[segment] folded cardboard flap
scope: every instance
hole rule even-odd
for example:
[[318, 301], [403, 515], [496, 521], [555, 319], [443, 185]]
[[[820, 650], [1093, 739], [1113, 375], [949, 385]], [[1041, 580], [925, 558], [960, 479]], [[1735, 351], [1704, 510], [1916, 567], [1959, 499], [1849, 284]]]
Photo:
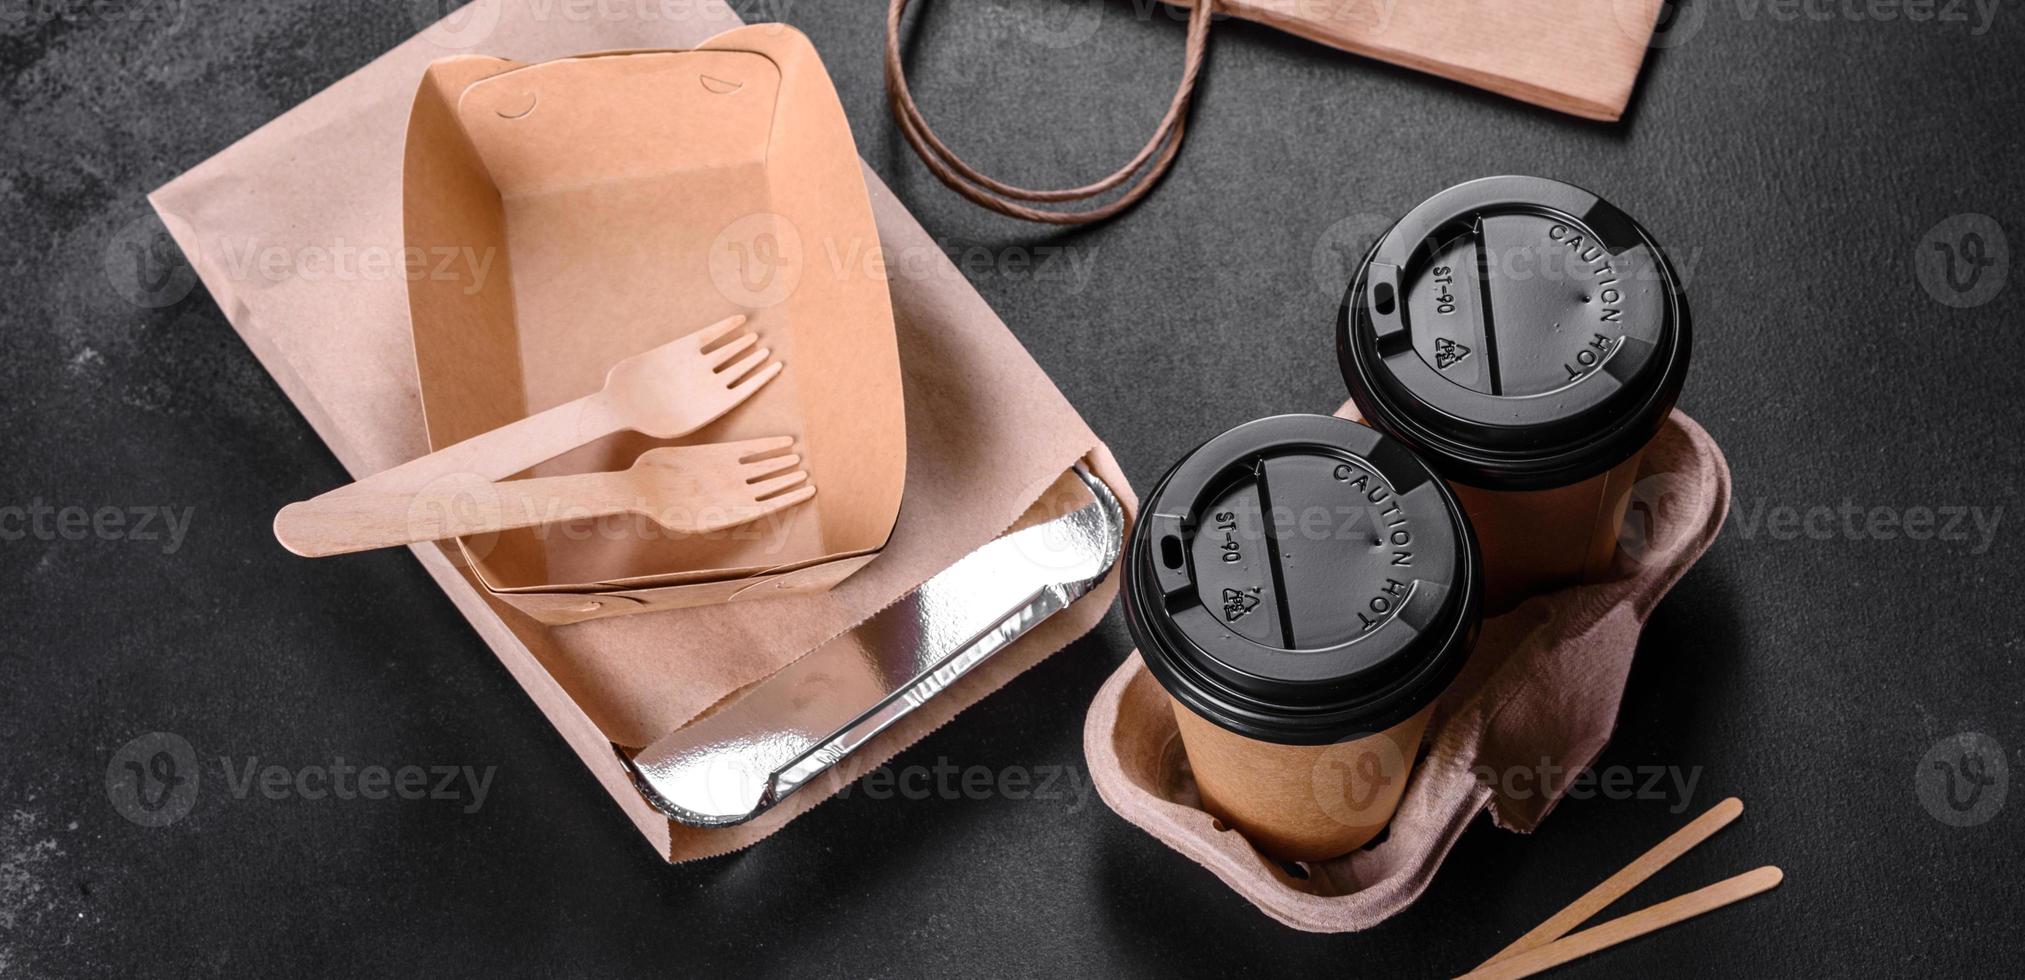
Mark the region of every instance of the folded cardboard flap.
[[773, 62], [757, 53], [730, 51], [639, 52], [572, 58], [506, 69], [469, 85], [458, 98], [457, 117], [501, 196], [514, 199], [588, 191], [589, 199], [563, 202], [565, 206], [592, 205], [641, 190], [624, 182], [641, 180], [657, 191], [670, 180], [723, 178], [735, 191], [755, 182], [764, 188], [767, 150], [782, 78]]
[[877, 254], [877, 230], [842, 107], [811, 45], [793, 31], [751, 27], [726, 33], [693, 50], [614, 52], [533, 64], [466, 56], [432, 64], [411, 111], [404, 173], [405, 237], [412, 254], [448, 257], [443, 272], [412, 278], [409, 293], [417, 365], [431, 445], [441, 447], [596, 391], [613, 363], [738, 313], [786, 370], [739, 408], [680, 441], [622, 432], [534, 468], [528, 476], [617, 470], [654, 446], [790, 435], [818, 492], [813, 500], [742, 528], [706, 535], [672, 536], [646, 517], [552, 525], [459, 542], [484, 584], [546, 622], [831, 587], [883, 547], [897, 517], [905, 471], [904, 415], [891, 301], [877, 266], [849, 259]]

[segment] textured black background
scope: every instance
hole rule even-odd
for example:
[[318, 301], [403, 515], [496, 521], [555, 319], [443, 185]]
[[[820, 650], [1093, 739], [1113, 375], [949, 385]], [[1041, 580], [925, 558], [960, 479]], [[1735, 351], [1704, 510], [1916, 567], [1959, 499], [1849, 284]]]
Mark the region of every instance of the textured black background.
[[[1088, 278], [977, 267], [975, 282], [1145, 488], [1181, 452], [1239, 420], [1340, 402], [1328, 330], [1342, 274], [1328, 230], [1392, 216], [1453, 181], [1500, 172], [1542, 173], [1592, 187], [1641, 218], [1689, 270], [1698, 359], [1682, 403], [1727, 449], [1738, 499], [1729, 527], [1651, 622], [1607, 764], [1699, 769], [1692, 799], [1570, 801], [1532, 838], [1474, 825], [1419, 904], [1370, 934], [1314, 937], [1281, 927], [1105, 808], [1088, 787], [1078, 733], [1089, 697], [1131, 647], [1117, 618], [896, 759], [895, 766], [1073, 767], [1076, 792], [1058, 800], [835, 799], [747, 854], [664, 867], [412, 559], [398, 552], [310, 563], [287, 556], [268, 535], [274, 509], [346, 478], [201, 292], [160, 310], [125, 301], [105, 271], [114, 236], [147, 213], [142, 195], [402, 40], [416, 27], [409, 3], [7, 0], [0, 4], [0, 269], [0, 505], [193, 507], [187, 542], [16, 540], [0, 544], [0, 976], [334, 972], [1016, 975], [1454, 974], [1489, 954], [1698, 812], [1730, 793], [1749, 802], [1744, 820], [1626, 902], [1633, 907], [1765, 862], [1788, 871], [1778, 892], [1576, 965], [1565, 976], [1998, 973], [2023, 950], [2020, 796], [1981, 827], [1944, 826], [1917, 799], [1913, 773], [1938, 739], [1973, 730], [2021, 747], [2020, 446], [2025, 286], [1966, 311], [1939, 303], [1914, 274], [1927, 230], [1958, 212], [1988, 215], [2025, 246], [2024, 13], [2014, 2], [1963, 23], [1787, 18], [1751, 0], [1692, 0], [1672, 47], [1654, 53], [1624, 125], [1584, 123], [1231, 21], [1220, 25], [1187, 149], [1161, 191], [1127, 219], [1088, 232], [1043, 233], [976, 211], [933, 182], [894, 135], [878, 80], [883, 4], [777, 0], [740, 9], [801, 26], [826, 56], [867, 158], [951, 249], [1075, 248]], [[913, 74], [926, 111], [955, 145], [1000, 175], [1038, 183], [1088, 180], [1130, 153], [1159, 114], [1180, 64], [1180, 22], [1142, 0], [1062, 0], [929, 4], [912, 39]], [[232, 799], [218, 757], [267, 762], [498, 766], [482, 809], [441, 802]], [[123, 743], [151, 730], [181, 734], [206, 761], [195, 811], [168, 828], [136, 827], [107, 802], [106, 767]], [[1842, 504], [2003, 509], [1995, 540], [1782, 539], [1752, 514]]]

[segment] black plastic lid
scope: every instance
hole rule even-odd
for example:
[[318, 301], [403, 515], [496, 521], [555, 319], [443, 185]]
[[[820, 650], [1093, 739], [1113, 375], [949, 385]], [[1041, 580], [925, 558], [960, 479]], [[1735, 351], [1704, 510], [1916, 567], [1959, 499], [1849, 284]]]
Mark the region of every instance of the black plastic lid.
[[1635, 453], [1655, 434], [1677, 400], [1689, 361], [1689, 315], [1678, 277], [1658, 246], [1633, 219], [1580, 187], [1540, 178], [1504, 175], [1453, 186], [1414, 208], [1377, 242], [1350, 285], [1338, 315], [1338, 355], [1351, 396], [1368, 421], [1413, 446], [1446, 478], [1490, 489], [1530, 490], [1572, 484], [1609, 469]]
[[1364, 425], [1331, 416], [1286, 415], [1249, 422], [1212, 439], [1176, 465], [1151, 493], [1128, 548], [1123, 582], [1128, 625], [1149, 667], [1169, 693], [1200, 716], [1247, 737], [1288, 744], [1325, 744], [1360, 737], [1406, 720], [1441, 694], [1467, 659], [1480, 615], [1481, 565], [1473, 535], [1452, 491], [1403, 445]]

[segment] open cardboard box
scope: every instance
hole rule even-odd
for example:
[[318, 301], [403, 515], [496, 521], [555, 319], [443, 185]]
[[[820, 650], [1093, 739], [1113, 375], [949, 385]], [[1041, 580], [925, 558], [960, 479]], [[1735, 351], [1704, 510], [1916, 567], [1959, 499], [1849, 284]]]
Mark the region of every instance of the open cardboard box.
[[430, 445], [439, 449], [597, 390], [613, 363], [739, 313], [786, 369], [742, 406], [682, 440], [620, 433], [534, 468], [526, 477], [618, 470], [656, 446], [793, 435], [816, 498], [746, 526], [703, 535], [673, 535], [643, 516], [555, 524], [458, 541], [461, 555], [491, 594], [548, 624], [828, 588], [867, 564], [885, 544], [896, 520], [905, 476], [905, 422], [892, 307], [885, 279], [823, 256], [872, 254], [879, 236], [845, 115], [822, 63], [800, 33], [756, 27], [726, 32], [689, 51], [615, 51], [532, 64], [472, 55], [436, 60], [425, 73], [409, 119], [403, 177], [404, 239], [410, 255], [474, 256], [407, 280], [415, 355]]

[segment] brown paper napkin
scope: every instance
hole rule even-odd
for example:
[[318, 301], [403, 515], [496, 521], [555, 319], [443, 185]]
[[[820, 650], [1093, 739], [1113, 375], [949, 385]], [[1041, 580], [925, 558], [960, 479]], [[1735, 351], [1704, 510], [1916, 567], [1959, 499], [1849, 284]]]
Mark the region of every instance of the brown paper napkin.
[[[1295, 877], [1199, 808], [1167, 697], [1136, 652], [1102, 687], [1085, 719], [1085, 750], [1099, 795], [1119, 814], [1208, 869], [1274, 919], [1309, 932], [1347, 932], [1370, 928], [1408, 906], [1421, 894], [1469, 821], [1487, 806], [1500, 826], [1525, 833], [1535, 828], [1565, 792], [1567, 776], [1591, 764], [1611, 735], [1639, 634], [1652, 609], [1713, 541], [1729, 508], [1730, 476], [1720, 449], [1700, 426], [1677, 410], [1645, 456], [1623, 542], [1617, 579], [1543, 595], [1486, 622], [1473, 658], [1443, 699], [1429, 733], [1429, 745], [1385, 837], [1377, 846], [1306, 867], [1307, 878]], [[1563, 780], [1542, 793], [1529, 778], [1523, 798], [1506, 797], [1478, 779], [1478, 771], [1538, 770], [1544, 758], [1560, 768]]]
[[[487, 597], [439, 545], [416, 547], [418, 557], [642, 830], [672, 860], [722, 853], [758, 840], [1094, 625], [1115, 595], [1115, 577], [757, 822], [716, 832], [670, 826], [632, 790], [613, 746], [642, 747], [864, 619], [1009, 526], [1065, 471], [1082, 460], [1133, 509], [1137, 501], [1104, 446], [944, 254], [869, 169], [866, 174], [892, 279], [907, 404], [907, 480], [900, 520], [883, 555], [830, 593], [633, 616], [547, 629]], [[424, 67], [441, 56], [481, 52], [530, 62], [595, 50], [688, 47], [740, 23], [718, 0], [682, 4], [682, 17], [639, 18], [625, 5], [562, 6], [529, 0], [478, 0], [156, 191], [151, 200], [232, 324], [354, 477], [367, 475], [426, 452], [406, 308], [400, 182], [406, 115]]]

